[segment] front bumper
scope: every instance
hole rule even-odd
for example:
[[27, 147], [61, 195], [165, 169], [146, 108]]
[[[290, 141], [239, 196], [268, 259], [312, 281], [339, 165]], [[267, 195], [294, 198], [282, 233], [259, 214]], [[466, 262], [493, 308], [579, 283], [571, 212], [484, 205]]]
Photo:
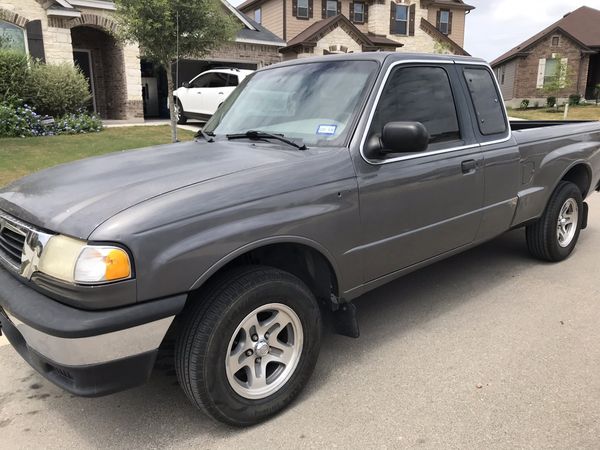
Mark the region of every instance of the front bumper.
[[142, 384], [150, 377], [158, 349], [174, 318], [183, 308], [186, 299], [185, 295], [104, 311], [85, 311], [61, 304], [23, 284], [4, 270], [0, 268], [0, 324], [10, 343], [25, 360], [43, 376], [63, 389], [80, 396], [96, 396], [105, 395]]

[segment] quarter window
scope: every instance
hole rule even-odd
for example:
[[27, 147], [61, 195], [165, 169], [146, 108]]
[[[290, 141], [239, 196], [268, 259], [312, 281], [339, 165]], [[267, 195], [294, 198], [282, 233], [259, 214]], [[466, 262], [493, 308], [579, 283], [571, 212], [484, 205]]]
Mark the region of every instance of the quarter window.
[[482, 135], [487, 136], [507, 132], [507, 124], [500, 96], [493, 81], [492, 75], [487, 69], [471, 68], [464, 69], [464, 74], [469, 90], [477, 118], [479, 129]]
[[420, 122], [426, 127], [430, 135], [430, 144], [460, 140], [461, 136], [455, 104], [448, 75], [442, 67], [410, 67], [396, 69], [391, 75], [384, 88], [374, 115], [370, 130], [369, 137], [381, 134], [385, 125], [390, 122]]
[[26, 45], [25, 32], [22, 28], [8, 22], [0, 20], [0, 49], [9, 49], [23, 54], [27, 53]]
[[308, 18], [309, 16], [309, 4], [308, 0], [297, 0], [297, 17], [302, 18]]

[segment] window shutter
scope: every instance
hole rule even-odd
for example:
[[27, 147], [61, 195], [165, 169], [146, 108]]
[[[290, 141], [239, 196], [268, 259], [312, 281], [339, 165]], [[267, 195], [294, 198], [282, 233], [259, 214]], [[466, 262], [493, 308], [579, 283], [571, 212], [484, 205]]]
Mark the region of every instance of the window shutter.
[[449, 35], [452, 34], [452, 28], [453, 16], [453, 12], [451, 11], [449, 11], [449, 18], [448, 29], [448, 33]]
[[328, 18], [327, 17], [327, 0], [322, 0], [322, 19]]
[[416, 9], [416, 4], [412, 4], [410, 7], [409, 12], [409, 35], [414, 37], [415, 33], [415, 29]]
[[354, 17], [354, 3], [351, 1], [349, 4], [349, 15], [350, 21], [354, 22], [355, 18]]
[[441, 10], [438, 10], [437, 13], [436, 24], [436, 28], [439, 30], [441, 30]]
[[38, 59], [42, 62], [45, 62], [45, 56], [41, 20], [35, 20], [27, 23], [25, 27], [26, 28], [29, 54], [32, 57]]
[[368, 10], [369, 6], [366, 2], [363, 4], [364, 10], [364, 23], [367, 23], [368, 21]]
[[393, 1], [390, 4], [390, 34], [396, 34], [396, 23], [395, 19], [396, 11], [396, 5]]
[[293, 17], [297, 17], [297, 0], [292, 0], [292, 13]]
[[337, 13], [338, 15], [342, 13], [341, 12], [342, 5], [341, 1], [338, 1], [337, 4]]
[[546, 62], [546, 60], [547, 59], [543, 58], [539, 60], [538, 72], [537, 83], [537, 88], [541, 90], [544, 86], [544, 81]]
[[313, 0], [308, 0], [309, 16], [309, 18], [313, 18]]
[[560, 64], [559, 83], [559, 87], [563, 90], [566, 86], [568, 67], [568, 58], [561, 58]]

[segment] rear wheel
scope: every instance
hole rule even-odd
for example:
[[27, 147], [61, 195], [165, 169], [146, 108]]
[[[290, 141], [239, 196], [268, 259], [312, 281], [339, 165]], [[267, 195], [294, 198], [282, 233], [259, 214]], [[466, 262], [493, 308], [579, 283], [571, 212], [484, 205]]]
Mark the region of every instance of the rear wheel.
[[176, 119], [178, 124], [186, 124], [188, 119], [185, 115], [185, 113], [182, 105], [179, 99], [175, 99], [175, 113]]
[[319, 307], [312, 293], [299, 279], [288, 273], [269, 267], [248, 266], [225, 274], [207, 287], [204, 298], [192, 305], [186, 314], [176, 346], [176, 368], [179, 381], [189, 399], [214, 419], [236, 426], [246, 426], [262, 421], [280, 411], [297, 396], [308, 380], [315, 366], [320, 348], [321, 322]]
[[581, 192], [577, 186], [570, 182], [562, 181], [555, 190], [542, 217], [535, 223], [527, 227], [526, 234], [528, 249], [533, 256], [539, 259], [552, 262], [557, 262], [566, 259], [573, 251], [577, 243], [581, 229], [583, 217], [583, 200]]

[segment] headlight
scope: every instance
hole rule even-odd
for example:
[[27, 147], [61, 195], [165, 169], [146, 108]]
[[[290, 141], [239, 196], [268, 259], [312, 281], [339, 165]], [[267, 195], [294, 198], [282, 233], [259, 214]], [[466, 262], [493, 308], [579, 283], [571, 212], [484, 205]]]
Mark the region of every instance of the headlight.
[[50, 238], [43, 250], [38, 267], [41, 272], [58, 279], [72, 283], [93, 284], [111, 282], [131, 278], [132, 272], [130, 259], [128, 253], [120, 247], [101, 245], [89, 245], [83, 241], [59, 235]]

